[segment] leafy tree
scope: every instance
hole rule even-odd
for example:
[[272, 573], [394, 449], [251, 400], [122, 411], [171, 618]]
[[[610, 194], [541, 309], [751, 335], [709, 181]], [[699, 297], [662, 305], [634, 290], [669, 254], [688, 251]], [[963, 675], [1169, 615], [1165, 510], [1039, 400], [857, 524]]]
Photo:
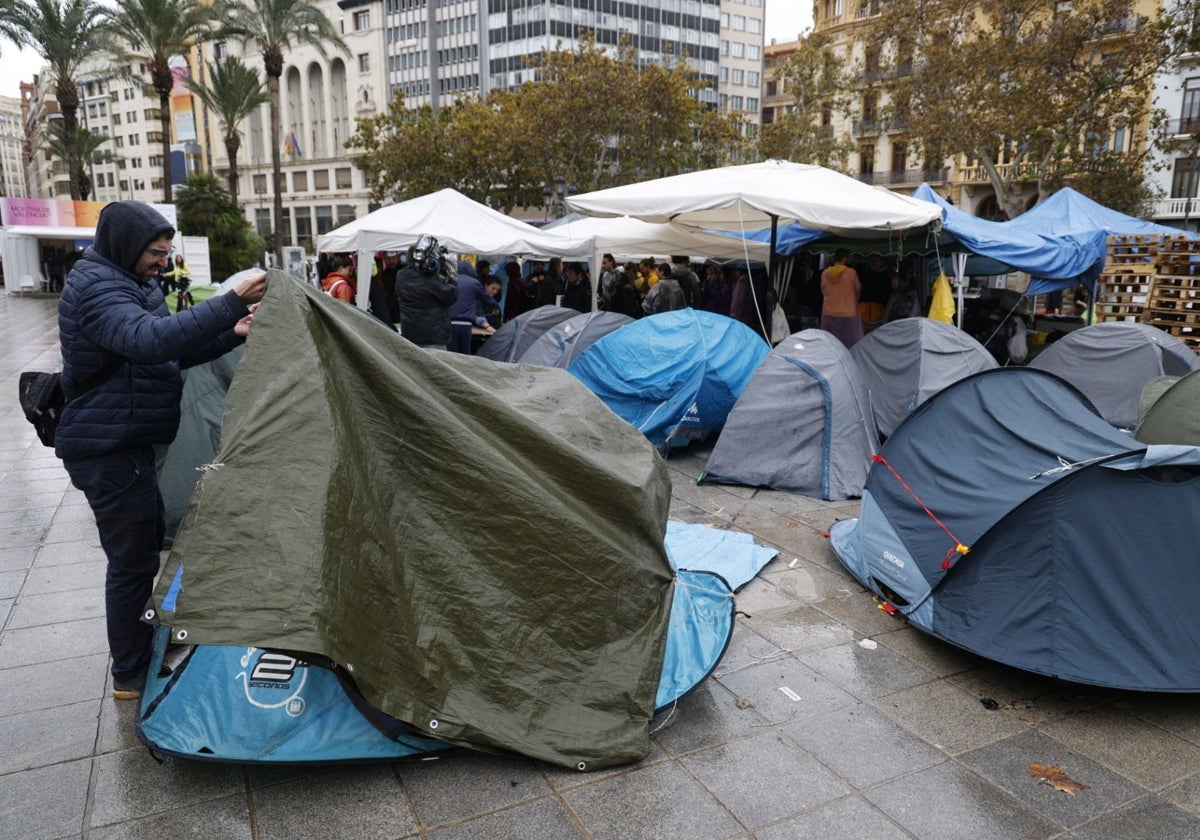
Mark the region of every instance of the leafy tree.
[[634, 50], [626, 44], [613, 56], [585, 40], [575, 50], [546, 51], [534, 61], [531, 70], [539, 79], [514, 90], [497, 91], [484, 98], [465, 98], [435, 114], [429, 107], [410, 109], [398, 97], [384, 114], [360, 122], [349, 146], [364, 150], [355, 163], [365, 172], [376, 202], [412, 197], [450, 186], [479, 201], [489, 199], [502, 209], [542, 204], [543, 189], [559, 178], [586, 191], [728, 162], [741, 156], [744, 146], [739, 120], [710, 110], [692, 95], [699, 82], [686, 60], [669, 69], [659, 66], [638, 67]]
[[891, 111], [907, 122], [912, 147], [954, 154], [976, 161], [986, 172], [1000, 207], [1013, 217], [1024, 207], [1017, 183], [1035, 181], [1040, 199], [1064, 184], [1094, 182], [1093, 172], [1140, 184], [1141, 156], [1112, 148], [1119, 132], [1129, 133], [1152, 120], [1150, 94], [1155, 74], [1169, 56], [1163, 21], [1131, 16], [1127, 0], [1079, 0], [1057, 6], [1036, 0], [895, 0], [882, 6], [866, 41], [889, 45], [893, 71], [880, 82], [891, 98]]
[[765, 158], [781, 158], [803, 163], [811, 163], [844, 171], [855, 145], [852, 141], [834, 137], [831, 121], [833, 114], [849, 112], [853, 78], [844, 60], [833, 47], [829, 33], [809, 33], [798, 41], [799, 45], [777, 70], [776, 82], [793, 94], [793, 106], [779, 119], [762, 127], [758, 143], [760, 155]]
[[76, 144], [77, 138], [79, 94], [76, 82], [76, 74], [82, 61], [109, 46], [109, 32], [106, 25], [110, 11], [92, 0], [10, 0], [9, 6], [3, 10], [3, 22], [0, 26], [0, 36], [33, 49], [43, 58], [55, 83], [57, 101], [63, 117], [65, 159], [68, 166], [72, 199], [79, 200], [81, 162]]
[[160, 131], [162, 138], [162, 170], [163, 202], [170, 203], [173, 199], [170, 152], [171, 140], [170, 99], [175, 80], [170, 63], [172, 58], [185, 55], [195, 41], [203, 36], [215, 19], [212, 6], [189, 0], [123, 0], [112, 14], [111, 25], [116, 38], [131, 50], [117, 54], [121, 61], [135, 60], [144, 63], [150, 78], [150, 86], [158, 96]]
[[176, 205], [180, 230], [192, 236], [208, 236], [213, 279], [222, 279], [260, 262], [266, 245], [262, 238], [252, 230], [235, 203], [216, 177], [207, 173], [196, 173], [189, 176], [185, 185], [181, 186], [176, 197]]
[[[75, 150], [81, 163], [78, 174], [79, 182], [73, 189], [77, 188], [81, 200], [88, 201], [92, 191], [92, 184], [87, 169], [89, 164], [103, 164], [117, 161], [120, 157], [116, 153], [100, 148], [110, 139], [105, 135], [94, 133], [82, 126], [76, 125]], [[50, 124], [47, 138], [43, 148], [51, 157], [63, 160], [68, 160], [68, 146], [64, 120], [55, 120]]]
[[306, 0], [231, 0], [223, 10], [226, 32], [247, 41], [255, 41], [263, 60], [268, 88], [274, 222], [272, 247], [279, 265], [283, 265], [283, 196], [280, 188], [281, 174], [280, 80], [283, 70], [285, 53], [293, 46], [306, 44], [315, 48], [322, 57], [327, 57], [327, 47], [332, 47], [348, 57], [351, 52], [321, 7]]
[[221, 61], [208, 65], [208, 84], [204, 85], [194, 81], [189, 82], [190, 89], [216, 116], [222, 127], [224, 144], [229, 163], [227, 180], [229, 193], [234, 204], [238, 204], [238, 174], [237, 157], [242, 141], [242, 133], [238, 126], [258, 108], [270, 100], [257, 71], [244, 65], [237, 57], [229, 57]]

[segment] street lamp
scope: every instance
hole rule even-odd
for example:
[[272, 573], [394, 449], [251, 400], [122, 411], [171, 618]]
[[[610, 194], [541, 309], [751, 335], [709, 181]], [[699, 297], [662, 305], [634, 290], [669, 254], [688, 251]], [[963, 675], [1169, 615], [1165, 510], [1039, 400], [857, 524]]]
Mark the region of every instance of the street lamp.
[[579, 190], [577, 185], [568, 183], [563, 176], [558, 175], [553, 178], [552, 185], [544, 184], [542, 191], [544, 206], [548, 218], [560, 218], [566, 215], [567, 210], [565, 202], [566, 197], [577, 194]]

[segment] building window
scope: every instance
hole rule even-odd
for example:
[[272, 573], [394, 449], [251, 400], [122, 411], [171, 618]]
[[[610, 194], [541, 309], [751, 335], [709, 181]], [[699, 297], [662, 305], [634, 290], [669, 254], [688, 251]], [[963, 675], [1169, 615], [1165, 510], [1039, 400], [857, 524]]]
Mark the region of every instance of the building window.
[[741, 15], [734, 15], [732, 19], [732, 28], [737, 31], [745, 31], [746, 27], [746, 18]]
[[261, 236], [268, 239], [271, 237], [271, 210], [268, 208], [257, 208], [255, 211], [255, 225], [257, 233]]
[[901, 173], [907, 170], [907, 147], [903, 144], [895, 144], [892, 150], [892, 171], [896, 173]]
[[294, 191], [299, 192], [307, 191], [307, 171], [297, 171], [292, 173], [293, 189]]
[[739, 85], [744, 84], [745, 78], [745, 70], [738, 68], [732, 69], [732, 82]]
[[322, 235], [333, 229], [333, 215], [331, 206], [319, 206], [315, 207], [316, 227], [317, 235]]
[[731, 51], [733, 57], [740, 58], [745, 56], [745, 43], [733, 41]]
[[761, 50], [759, 46], [755, 44], [750, 44], [747, 49], [747, 58], [754, 60], [759, 60], [761, 55]]
[[213, 43], [213, 57], [216, 61], [222, 59], [228, 56], [228, 49], [226, 43], [223, 41], [218, 41]]
[[874, 162], [875, 149], [873, 145], [865, 145], [859, 148], [860, 165], [859, 168], [860, 175], [869, 175], [875, 172]]
[[336, 188], [340, 190], [347, 190], [352, 188], [352, 169], [349, 167], [340, 167], [335, 170], [335, 176]]
[[329, 173], [327, 169], [318, 169], [313, 171], [313, 190], [329, 190]]
[[370, 15], [369, 10], [356, 11], [353, 18], [353, 26], [355, 31], [367, 29], [370, 27]]
[[1183, 97], [1181, 112], [1180, 126], [1176, 134], [1192, 134], [1200, 131], [1200, 77], [1194, 77], [1186, 80], [1184, 84]]
[[255, 194], [260, 195], [265, 194], [267, 190], [267, 176], [264, 174], [254, 174], [252, 179], [253, 190]]
[[358, 54], [358, 63], [359, 71], [365, 73], [370, 71], [370, 56], [368, 53]]
[[1174, 160], [1174, 167], [1171, 191], [1171, 198], [1192, 198], [1197, 195], [1198, 175], [1200, 171], [1200, 158], [1186, 157]]

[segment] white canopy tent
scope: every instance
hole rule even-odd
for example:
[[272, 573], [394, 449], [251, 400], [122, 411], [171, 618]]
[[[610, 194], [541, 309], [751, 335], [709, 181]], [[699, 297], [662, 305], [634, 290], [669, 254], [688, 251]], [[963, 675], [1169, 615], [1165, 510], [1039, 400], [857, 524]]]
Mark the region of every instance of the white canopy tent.
[[583, 217], [566, 220], [547, 227], [575, 241], [590, 240], [594, 243], [594, 251], [600, 253], [611, 252], [617, 260], [650, 256], [687, 255], [691, 257], [705, 257], [723, 261], [746, 260], [768, 261], [770, 248], [767, 243], [720, 235], [708, 234], [696, 229], [670, 223], [654, 223], [623, 216], [618, 218]]
[[[842, 236], [870, 238], [891, 231], [900, 231], [941, 223], [941, 209], [938, 205], [864, 184], [859, 180], [819, 166], [774, 159], [765, 162], [703, 170], [567, 197], [565, 202], [573, 210], [593, 216], [629, 216], [649, 222], [670, 222], [695, 228], [733, 232], [741, 235], [770, 226], [768, 257], [770, 275], [777, 283], [775, 257], [778, 224], [792, 223]], [[759, 324], [767, 336], [766, 324]]]
[[651, 222], [673, 222], [706, 229], [744, 232], [762, 228], [767, 220], [773, 224], [797, 222], [806, 227], [844, 236], [873, 237], [887, 231], [922, 227], [942, 218], [940, 206], [864, 184], [859, 180], [822, 167], [772, 159], [761, 163], [732, 166], [693, 172], [567, 197], [566, 202], [571, 209], [593, 216], [615, 216], [626, 215]]
[[[453, 189], [449, 188], [384, 207], [350, 223], [317, 237], [317, 249], [323, 252], [358, 252], [359, 266], [368, 266], [376, 251], [404, 251], [425, 234], [435, 237], [441, 245], [452, 251], [474, 254], [509, 254], [587, 258], [593, 251], [592, 242], [582, 240], [573, 241], [553, 231], [544, 231], [494, 210], [465, 196]], [[359, 283], [357, 302], [361, 308], [367, 307], [368, 283]]]

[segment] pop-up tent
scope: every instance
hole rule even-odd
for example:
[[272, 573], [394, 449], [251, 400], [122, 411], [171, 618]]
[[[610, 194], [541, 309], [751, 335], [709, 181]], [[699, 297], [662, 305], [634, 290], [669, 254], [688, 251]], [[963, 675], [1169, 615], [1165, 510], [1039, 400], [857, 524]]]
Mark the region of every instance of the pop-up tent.
[[851, 351], [869, 393], [879, 435], [889, 436], [911, 412], [937, 392], [970, 374], [997, 367], [997, 362], [978, 341], [952, 325], [922, 317], [903, 319], [883, 324], [854, 345]]
[[852, 575], [916, 627], [997, 662], [1062, 679], [1123, 689], [1200, 692], [1200, 625], [1194, 604], [1200, 581], [1195, 545], [1200, 544], [1200, 447], [1143, 445], [1106, 423], [1078, 391], [1050, 373], [1018, 367], [988, 371], [951, 385], [916, 410], [882, 446], [862, 500], [860, 518], [838, 521], [830, 528], [832, 548]]
[[[1157, 396], [1149, 406], [1142, 417], [1134, 435], [1138, 441], [1148, 444], [1175, 444], [1200, 445], [1200, 372], [1195, 371], [1178, 378]], [[1169, 377], [1162, 377], [1164, 384], [1169, 381]]]
[[549, 305], [545, 305], [523, 313], [502, 325], [498, 330], [483, 343], [476, 355], [494, 361], [515, 362], [543, 335], [555, 326], [580, 314], [576, 309]]
[[719, 431], [740, 394], [769, 349], [758, 335], [740, 322], [719, 314], [689, 308], [647, 316], [602, 337], [572, 363], [568, 370], [598, 396], [611, 410], [645, 435], [657, 448], [678, 444]]
[[792, 335], [775, 347], [759, 366], [732, 409], [699, 481], [761, 486], [835, 500], [861, 496], [872, 457], [879, 444], [867, 389], [851, 354], [835, 336], [821, 330], [811, 329]]
[[1179, 339], [1152, 326], [1135, 322], [1115, 321], [1095, 324], [1070, 332], [1037, 355], [1027, 366], [1056, 374], [1078, 388], [1092, 403], [1106, 420], [1115, 426], [1132, 429], [1138, 425], [1140, 400], [1143, 387], [1151, 380], [1162, 375], [1181, 376], [1200, 368], [1200, 357]]
[[[670, 481], [657, 451], [566, 371], [494, 363], [476, 357], [426, 351], [314, 289], [275, 271], [227, 398], [220, 451], [200, 480], [155, 593], [158, 616], [178, 643], [281, 650], [335, 670], [371, 708], [423, 736], [478, 748], [511, 751], [563, 765], [598, 767], [635, 760], [646, 755], [676, 584], [663, 544]], [[484, 526], [463, 514], [465, 481], [483, 469], [501, 493]]]
[[571, 240], [591, 240], [597, 253], [611, 252], [617, 260], [636, 259], [650, 255], [667, 256], [679, 254], [725, 261], [746, 259], [766, 263], [769, 258], [769, 246], [763, 242], [746, 241], [668, 222], [654, 223], [624, 216], [615, 218], [590, 217], [572, 214], [559, 222], [546, 225], [544, 230], [551, 230]]
[[535, 340], [514, 360], [520, 363], [565, 368], [599, 339], [633, 321], [630, 317], [617, 312], [594, 311], [587, 313], [581, 313], [555, 324]]

